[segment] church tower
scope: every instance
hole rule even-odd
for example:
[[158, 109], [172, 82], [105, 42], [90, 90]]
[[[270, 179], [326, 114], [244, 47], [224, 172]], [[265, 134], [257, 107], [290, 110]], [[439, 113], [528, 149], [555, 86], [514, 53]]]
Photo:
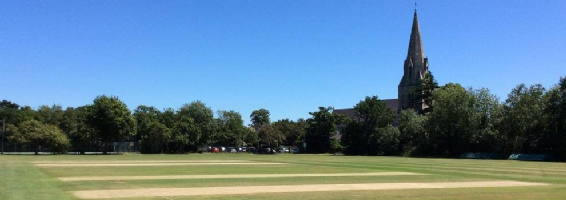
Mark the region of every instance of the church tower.
[[407, 57], [404, 63], [404, 74], [398, 87], [398, 112], [407, 109], [413, 109], [420, 113], [423, 109], [428, 108], [423, 99], [422, 100], [416, 92], [417, 86], [429, 71], [428, 60], [425, 55], [418, 22], [416, 9], [415, 8], [414, 16]]

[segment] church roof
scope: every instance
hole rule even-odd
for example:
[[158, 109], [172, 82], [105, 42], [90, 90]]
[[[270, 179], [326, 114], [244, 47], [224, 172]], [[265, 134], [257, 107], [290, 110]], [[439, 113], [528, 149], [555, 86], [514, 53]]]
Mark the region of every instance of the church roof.
[[[355, 112], [354, 108], [348, 108], [344, 109], [336, 109], [332, 112], [335, 114], [340, 114], [348, 116], [352, 118], [355, 118]], [[398, 108], [398, 99], [383, 99], [385, 100], [380, 100], [385, 102], [386, 106], [392, 110], [396, 113]]]
[[408, 52], [407, 59], [410, 59], [414, 61], [418, 61], [423, 62], [421, 61], [425, 58], [425, 54], [423, 44], [421, 37], [419, 24], [418, 21], [417, 12], [415, 9], [411, 33]]

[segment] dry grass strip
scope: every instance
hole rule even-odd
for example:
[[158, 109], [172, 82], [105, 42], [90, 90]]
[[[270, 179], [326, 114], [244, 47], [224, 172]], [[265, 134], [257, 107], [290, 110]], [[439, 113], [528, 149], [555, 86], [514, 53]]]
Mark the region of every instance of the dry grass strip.
[[276, 165], [287, 164], [285, 163], [278, 163], [256, 162], [224, 162], [220, 163], [208, 162], [199, 162], [201, 163], [193, 162], [186, 163], [73, 163], [75, 164], [67, 163], [61, 163], [39, 164], [34, 164], [35, 166], [40, 167], [124, 167], [129, 166], [127, 167], [146, 166], [186, 166], [209, 165]]
[[259, 186], [216, 187], [182, 188], [154, 188], [134, 189], [112, 190], [101, 190], [75, 191], [74, 194], [78, 197], [84, 199], [130, 198], [153, 197], [193, 196], [214, 195], [227, 195], [246, 194], [269, 193], [298, 192], [346, 191], [365, 190], [388, 190], [411, 189], [431, 189], [454, 188], [476, 188], [499, 187], [541, 186], [548, 185], [544, 183], [536, 183], [513, 181], [483, 181], [481, 182], [452, 182], [430, 183], [377, 183], [355, 184], [322, 184], [300, 185]]
[[76, 161], [62, 160], [60, 161], [32, 161], [29, 163], [36, 164], [104, 164], [127, 163], [206, 163], [211, 162], [215, 163], [228, 162], [250, 162], [252, 161], [244, 160], [102, 160]]
[[103, 181], [126, 180], [163, 180], [186, 179], [224, 179], [235, 178], [239, 179], [244, 178], [274, 178], [297, 177], [337, 177], [360, 176], [391, 176], [414, 175], [427, 175], [425, 174], [406, 172], [371, 172], [369, 173], [332, 173], [310, 174], [235, 174], [213, 175], [178, 175], [156, 176], [92, 176], [64, 177], [60, 177], [59, 180], [67, 182], [68, 181]]

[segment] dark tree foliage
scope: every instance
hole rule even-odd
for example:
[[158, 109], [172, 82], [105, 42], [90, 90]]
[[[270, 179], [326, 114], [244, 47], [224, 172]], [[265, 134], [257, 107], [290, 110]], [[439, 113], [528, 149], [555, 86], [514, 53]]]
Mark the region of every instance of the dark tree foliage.
[[90, 114], [91, 110], [89, 106], [84, 106], [76, 108], [68, 107], [64, 112], [62, 121], [60, 125], [61, 130], [67, 135], [71, 142], [72, 150], [79, 152], [82, 154], [89, 150], [95, 149], [99, 147], [99, 140], [98, 140], [94, 130], [89, 126], [87, 119]]
[[306, 120], [308, 125], [306, 129], [305, 141], [307, 145], [306, 151], [310, 153], [325, 153], [330, 152], [330, 143], [331, 137], [335, 135], [337, 130], [336, 126], [343, 121], [343, 117], [336, 115], [332, 113], [333, 109], [332, 107], [319, 107], [319, 111], [315, 112], [309, 112], [312, 117]]
[[177, 115], [179, 120], [177, 126], [174, 127], [174, 132], [179, 139], [183, 138], [181, 143], [178, 143], [179, 145], [188, 145], [182, 148], [186, 151], [196, 151], [200, 148], [204, 148], [204, 146], [210, 143], [216, 129], [214, 120], [213, 115], [213, 111], [203, 103], [199, 101], [196, 101], [189, 104], [185, 104], [178, 110]]
[[252, 112], [250, 115], [251, 122], [250, 126], [251, 126], [257, 131], [262, 127], [265, 125], [270, 124], [270, 113], [268, 110], [261, 108], [262, 109], [252, 111]]
[[426, 73], [424, 77], [418, 81], [417, 86], [415, 89], [415, 94], [414, 104], [418, 104], [420, 100], [425, 101], [423, 102], [430, 107], [423, 109], [422, 114], [431, 112], [433, 109], [433, 91], [438, 88], [440, 87], [432, 74], [432, 72], [428, 71], [430, 72]]
[[263, 126], [259, 129], [258, 135], [259, 143], [263, 145], [267, 145], [271, 147], [278, 147], [282, 142], [285, 138], [284, 134], [273, 126], [268, 124]]
[[354, 108], [355, 112], [355, 119], [348, 124], [341, 139], [344, 147], [344, 153], [355, 155], [392, 155], [398, 153], [399, 133], [397, 128], [391, 125], [395, 117], [395, 112], [386, 106], [385, 102], [379, 100], [377, 96], [367, 97], [364, 101], [360, 101]]
[[284, 120], [279, 120], [276, 122], [272, 123], [272, 126], [277, 129], [283, 134], [285, 139], [282, 143], [283, 145], [292, 146], [300, 146], [301, 144], [300, 137], [304, 135], [305, 133], [306, 122], [302, 119], [299, 119], [296, 123], [292, 120], [286, 119], [282, 119]]
[[159, 113], [158, 118], [159, 122], [163, 124], [170, 129], [173, 128], [176, 122], [177, 118], [175, 110], [171, 108], [165, 108], [163, 112]]
[[171, 132], [169, 128], [163, 124], [159, 122], [159, 117], [161, 113], [157, 108], [143, 105], [139, 105], [134, 111], [134, 117], [137, 123], [137, 134], [134, 140], [136, 141], [140, 141], [140, 151], [143, 153], [163, 153], [168, 152], [168, 144], [171, 138]]
[[41, 105], [37, 111], [37, 120], [43, 123], [52, 125], [59, 126], [63, 119], [64, 112], [61, 106], [59, 105], [51, 105], [53, 106]]
[[463, 87], [458, 84], [450, 83], [434, 91], [433, 97], [435, 109], [430, 113], [426, 128], [429, 134], [430, 140], [430, 146], [432, 150], [431, 154], [435, 156], [450, 157], [455, 157], [459, 156], [467, 150], [469, 146], [472, 134], [469, 125], [472, 124], [472, 111], [471, 106], [473, 103], [472, 96]]
[[544, 116], [543, 104], [542, 99], [546, 89], [539, 84], [528, 87], [523, 84], [520, 84], [514, 89], [512, 91], [505, 102], [504, 111], [505, 120], [503, 124], [503, 139], [505, 142], [504, 152], [507, 154], [514, 153], [542, 153], [538, 147], [543, 146], [540, 139], [544, 126], [543, 122]]
[[218, 129], [217, 134], [214, 136], [213, 143], [221, 145], [226, 145], [239, 147], [244, 146], [253, 141], [246, 141], [246, 137], [247, 129], [243, 124], [243, 120], [241, 116], [238, 112], [234, 111], [219, 111], [218, 114], [219, 118], [218, 119], [218, 123], [217, 127]]
[[10, 124], [17, 125], [25, 121], [31, 120], [36, 118], [37, 113], [31, 107], [27, 106], [20, 107], [17, 103], [13, 103], [7, 100], [3, 100], [0, 104], [0, 120], [5, 120], [6, 124]]
[[542, 139], [541, 151], [553, 155], [562, 160], [566, 160], [566, 76], [565, 78], [561, 78], [559, 84], [548, 91], [543, 97], [544, 105], [544, 112], [546, 116], [544, 121], [546, 126]]
[[130, 111], [125, 104], [118, 99], [118, 97], [110, 97], [103, 95], [97, 97], [94, 101], [93, 105], [89, 107], [91, 110], [87, 119], [89, 124], [94, 130], [97, 137], [102, 142], [103, 148], [102, 152], [106, 153], [110, 144], [113, 142], [122, 141], [128, 139], [136, 134], [136, 124], [135, 120], [132, 116]]
[[424, 115], [420, 115], [412, 109], [401, 111], [398, 121], [398, 127], [400, 131], [400, 149], [403, 155], [408, 156], [415, 156], [422, 155], [428, 151], [428, 144], [427, 135], [425, 129], [425, 124], [428, 117]]

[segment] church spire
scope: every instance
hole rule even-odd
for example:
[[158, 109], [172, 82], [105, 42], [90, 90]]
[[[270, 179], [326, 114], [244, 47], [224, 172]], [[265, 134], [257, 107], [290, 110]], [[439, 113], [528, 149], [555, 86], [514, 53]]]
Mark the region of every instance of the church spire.
[[408, 52], [407, 59], [411, 59], [414, 61], [418, 61], [422, 62], [424, 60], [425, 56], [424, 49], [421, 37], [419, 25], [417, 15], [417, 11], [415, 8], [414, 16], [410, 38], [409, 47]]
[[413, 109], [419, 112], [429, 107], [420, 96], [421, 95], [415, 93], [419, 83], [429, 71], [428, 70], [428, 60], [425, 55], [417, 15], [417, 10], [415, 9], [408, 50], [407, 57], [404, 63], [404, 74], [398, 88], [398, 101], [399, 111], [406, 109]]

